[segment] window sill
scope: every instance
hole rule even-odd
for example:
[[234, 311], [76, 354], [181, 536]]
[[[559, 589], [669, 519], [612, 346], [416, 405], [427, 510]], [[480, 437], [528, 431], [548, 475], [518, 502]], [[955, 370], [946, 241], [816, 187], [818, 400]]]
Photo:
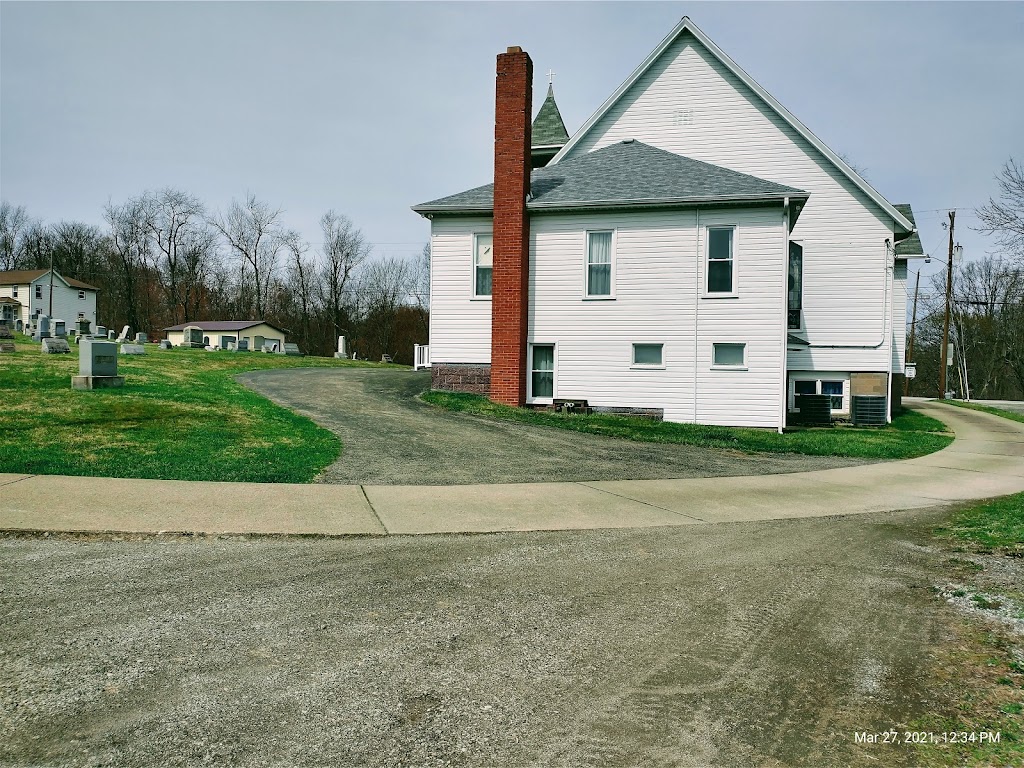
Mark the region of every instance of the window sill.
[[737, 299], [740, 297], [738, 293], [706, 293], [701, 294], [701, 299]]
[[667, 367], [663, 365], [659, 366], [651, 365], [631, 365], [629, 370], [636, 371], [660, 371], [667, 370]]
[[582, 299], [584, 301], [611, 301], [615, 300], [616, 296], [583, 296]]
[[712, 365], [710, 370], [723, 371], [747, 371], [750, 369], [746, 366], [732, 366]]
[[471, 296], [470, 299], [472, 301], [492, 301], [492, 296]]

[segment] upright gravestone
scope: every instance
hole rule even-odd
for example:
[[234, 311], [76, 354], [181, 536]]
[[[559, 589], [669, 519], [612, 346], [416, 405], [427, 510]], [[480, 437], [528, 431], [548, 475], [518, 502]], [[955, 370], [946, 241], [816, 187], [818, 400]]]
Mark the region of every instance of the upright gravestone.
[[290, 356], [305, 356], [301, 352], [297, 344], [293, 343], [284, 343], [284, 354]]
[[88, 319], [80, 318], [76, 322], [76, 331], [78, 336], [89, 335], [91, 334], [91, 323]]
[[183, 341], [181, 346], [189, 348], [196, 348], [200, 349], [206, 346], [203, 342], [203, 333], [202, 329], [196, 326], [189, 326], [183, 329]]
[[40, 342], [45, 338], [49, 338], [51, 335], [50, 318], [45, 315], [40, 315], [35, 329], [33, 337], [35, 341]]
[[125, 325], [117, 339], [118, 343], [130, 342], [130, 325]]
[[41, 352], [45, 354], [66, 354], [71, 352], [70, 347], [66, 339], [53, 337], [43, 339], [41, 343]]
[[144, 345], [139, 344], [135, 344], [123, 343], [120, 348], [120, 354], [125, 355], [143, 355], [146, 353]]
[[15, 324], [15, 329], [18, 333], [22, 333], [24, 329], [24, 324], [22, 320], [18, 319]]
[[72, 377], [72, 388], [78, 390], [85, 390], [123, 387], [125, 377], [117, 375], [117, 351], [116, 344], [110, 341], [84, 337], [79, 346], [80, 374]]
[[107, 339], [111, 341], [116, 341], [117, 337], [116, 331], [115, 331], [111, 329], [107, 333]]
[[224, 343], [226, 343], [225, 349], [228, 351], [236, 351], [236, 342], [229, 340]]
[[160, 341], [159, 345], [160, 349], [164, 350], [168, 350], [172, 349], [172, 345], [170, 341], [166, 339]]
[[14, 339], [13, 334], [9, 326], [3, 323], [0, 323], [0, 339]]
[[263, 353], [278, 353], [278, 341], [265, 341], [263, 345]]
[[148, 335], [143, 332], [137, 332], [135, 339], [135, 344], [145, 344], [148, 340]]
[[249, 343], [248, 339], [243, 338], [238, 340], [236, 347], [236, 351], [243, 352], [249, 351]]
[[0, 353], [15, 353], [16, 350], [15, 345], [13, 340], [5, 339], [0, 339]]
[[94, 335], [102, 339], [107, 338], [108, 332], [107, 328], [98, 324]]
[[66, 322], [62, 319], [55, 319], [53, 322], [53, 335], [58, 338], [66, 338], [67, 334], [67, 327]]
[[346, 341], [345, 336], [339, 336], [338, 341], [337, 350], [334, 355], [335, 358], [343, 359], [347, 358]]

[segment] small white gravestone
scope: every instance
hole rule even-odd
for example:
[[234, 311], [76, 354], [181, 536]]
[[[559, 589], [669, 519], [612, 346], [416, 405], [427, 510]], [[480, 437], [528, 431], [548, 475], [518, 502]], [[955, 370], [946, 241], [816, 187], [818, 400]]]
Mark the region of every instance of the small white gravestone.
[[44, 338], [41, 343], [41, 352], [47, 354], [66, 354], [71, 352], [70, 347], [66, 339], [62, 338]]
[[172, 349], [172, 345], [170, 341], [166, 339], [160, 341], [159, 345], [160, 349], [167, 350]]
[[340, 359], [344, 359], [348, 357], [346, 347], [346, 336], [338, 336], [338, 341], [337, 350], [333, 357]]
[[130, 340], [130, 325], [125, 325], [117, 339], [118, 343], [129, 342]]
[[228, 351], [236, 351], [236, 342], [230, 340], [226, 341], [226, 345], [225, 349]]
[[117, 375], [117, 345], [109, 341], [86, 337], [82, 339], [79, 350], [80, 375], [72, 377], [72, 388], [78, 390], [85, 390], [122, 387], [124, 383], [124, 377]]
[[278, 353], [278, 341], [265, 341], [263, 345], [263, 353]]
[[212, 345], [206, 345], [205, 350], [209, 352], [214, 352], [218, 351], [219, 347]]
[[135, 344], [145, 344], [148, 340], [148, 335], [143, 332], [137, 332], [135, 338]]
[[120, 348], [120, 354], [125, 355], [143, 355], [146, 353], [144, 345], [136, 344], [123, 343]]
[[116, 331], [112, 330], [112, 329], [107, 332], [107, 339], [111, 341], [116, 341], [117, 338]]

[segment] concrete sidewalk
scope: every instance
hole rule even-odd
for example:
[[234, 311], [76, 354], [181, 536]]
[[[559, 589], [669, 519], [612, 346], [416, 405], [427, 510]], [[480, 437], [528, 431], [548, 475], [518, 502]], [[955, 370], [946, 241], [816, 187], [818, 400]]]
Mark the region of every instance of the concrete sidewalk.
[[988, 414], [925, 401], [914, 401], [914, 407], [947, 423], [958, 438], [945, 450], [913, 460], [792, 474], [694, 479], [450, 486], [363, 486], [224, 483], [0, 474], [0, 531], [27, 531], [246, 534], [383, 535], [671, 526], [835, 515], [927, 507], [1024, 491], [1024, 425]]

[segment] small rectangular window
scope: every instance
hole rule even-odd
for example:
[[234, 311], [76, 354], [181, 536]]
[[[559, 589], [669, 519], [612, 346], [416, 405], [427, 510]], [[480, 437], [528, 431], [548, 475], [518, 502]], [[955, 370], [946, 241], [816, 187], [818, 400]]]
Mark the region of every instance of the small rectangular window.
[[36, 285], [35, 288], [35, 297], [38, 301], [42, 299], [42, 286], [40, 285]]
[[633, 360], [632, 362], [634, 366], [663, 366], [663, 344], [633, 344]]
[[18, 298], [18, 287], [19, 286], [16, 285], [12, 286], [12, 297], [14, 298]]
[[490, 297], [492, 293], [493, 247], [493, 236], [489, 234], [479, 234], [474, 237], [474, 297]]
[[590, 297], [609, 297], [612, 293], [612, 232], [588, 232], [587, 258], [586, 295]]
[[745, 363], [745, 344], [729, 343], [715, 343], [713, 346], [713, 366], [742, 367]]
[[86, 297], [86, 293], [83, 289], [78, 291], [78, 296], [79, 300], [84, 300]]
[[820, 394], [831, 396], [830, 408], [834, 411], [839, 411], [843, 410], [843, 403], [844, 381], [821, 381], [821, 390]]
[[733, 272], [734, 258], [734, 227], [722, 227], [707, 229], [708, 240], [707, 249], [707, 293], [734, 293], [734, 276]]

